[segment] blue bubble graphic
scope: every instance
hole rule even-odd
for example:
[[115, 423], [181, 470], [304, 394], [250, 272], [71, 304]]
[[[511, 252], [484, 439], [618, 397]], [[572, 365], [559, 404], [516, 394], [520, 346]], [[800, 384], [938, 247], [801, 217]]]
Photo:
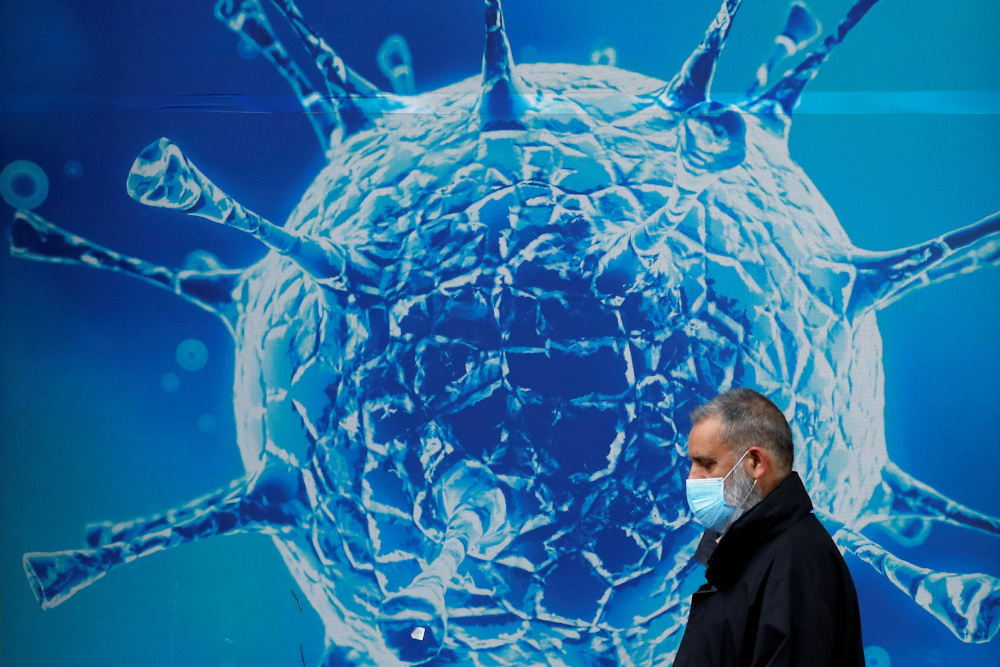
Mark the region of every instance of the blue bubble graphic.
[[83, 173], [83, 167], [79, 161], [72, 160], [65, 163], [63, 169], [65, 177], [70, 180], [76, 180], [82, 177]]
[[184, 370], [191, 371], [197, 371], [204, 367], [208, 359], [208, 351], [206, 346], [200, 340], [194, 339], [187, 339], [178, 345], [176, 353], [176, 358], [178, 363]]
[[259, 47], [249, 38], [243, 38], [238, 42], [237, 49], [240, 56], [246, 59], [253, 59], [262, 52]]
[[218, 423], [216, 418], [210, 414], [200, 416], [197, 422], [197, 427], [200, 432], [206, 434], [213, 434], [217, 429]]
[[49, 181], [47, 176], [40, 166], [31, 161], [19, 160], [9, 163], [0, 173], [0, 194], [5, 202], [15, 208], [30, 210], [44, 202], [47, 197], [49, 189]]
[[864, 649], [866, 667], [890, 667], [891, 663], [890, 655], [887, 650], [879, 646], [869, 646]]
[[183, 270], [188, 271], [217, 271], [226, 268], [213, 253], [203, 250], [196, 250], [189, 253], [184, 260]]
[[178, 390], [180, 383], [179, 377], [173, 373], [168, 373], [163, 375], [160, 381], [161, 388], [166, 392], [171, 393]]

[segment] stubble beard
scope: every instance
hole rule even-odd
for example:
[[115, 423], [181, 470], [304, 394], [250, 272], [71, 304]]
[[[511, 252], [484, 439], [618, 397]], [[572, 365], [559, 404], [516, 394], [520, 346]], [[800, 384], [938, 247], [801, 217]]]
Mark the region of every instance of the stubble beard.
[[733, 507], [737, 507], [740, 515], [759, 503], [763, 498], [760, 490], [755, 484], [753, 479], [746, 471], [743, 465], [737, 465], [730, 475], [724, 490], [724, 498], [726, 503]]

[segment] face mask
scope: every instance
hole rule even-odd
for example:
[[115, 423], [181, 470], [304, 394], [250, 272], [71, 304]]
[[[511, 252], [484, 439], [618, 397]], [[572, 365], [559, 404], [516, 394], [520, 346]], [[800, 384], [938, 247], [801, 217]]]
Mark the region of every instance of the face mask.
[[688, 504], [695, 517], [699, 522], [715, 531], [722, 532], [733, 518], [738, 508], [725, 503], [724, 485], [725, 479], [729, 477], [746, 455], [746, 451], [724, 478], [713, 478], [687, 479], [686, 486]]

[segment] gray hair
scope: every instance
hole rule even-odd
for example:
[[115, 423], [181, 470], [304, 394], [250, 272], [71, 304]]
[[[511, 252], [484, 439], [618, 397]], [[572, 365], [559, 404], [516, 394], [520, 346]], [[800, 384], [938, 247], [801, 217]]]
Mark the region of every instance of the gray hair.
[[782, 472], [790, 472], [793, 464], [794, 449], [791, 429], [781, 410], [771, 401], [760, 393], [748, 388], [734, 388], [695, 408], [690, 414], [692, 426], [708, 418], [717, 418], [723, 425], [722, 440], [739, 457], [751, 446], [762, 446], [774, 455], [776, 465]]

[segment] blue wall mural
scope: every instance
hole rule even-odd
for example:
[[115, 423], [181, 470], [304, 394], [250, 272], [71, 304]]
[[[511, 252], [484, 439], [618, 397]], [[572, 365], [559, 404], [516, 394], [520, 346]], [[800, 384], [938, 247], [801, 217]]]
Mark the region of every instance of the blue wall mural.
[[48, 0], [3, 11], [2, 186], [12, 256], [2, 256], [1, 610], [5, 659], [11, 664], [317, 665], [322, 664], [670, 664], [701, 569], [688, 560], [701, 531], [684, 504], [686, 413], [729, 385], [748, 384], [771, 396], [793, 421], [798, 469], [858, 583], [870, 665], [997, 664], [1000, 617], [1000, 480], [995, 455], [1000, 429], [1000, 283], [997, 279], [1000, 95], [996, 61], [1000, 9], [986, 0], [955, 3], [945, 14], [935, 2], [750, 1], [570, 3], [486, 2], [257, 3], [211, 2], [81, 4]]

